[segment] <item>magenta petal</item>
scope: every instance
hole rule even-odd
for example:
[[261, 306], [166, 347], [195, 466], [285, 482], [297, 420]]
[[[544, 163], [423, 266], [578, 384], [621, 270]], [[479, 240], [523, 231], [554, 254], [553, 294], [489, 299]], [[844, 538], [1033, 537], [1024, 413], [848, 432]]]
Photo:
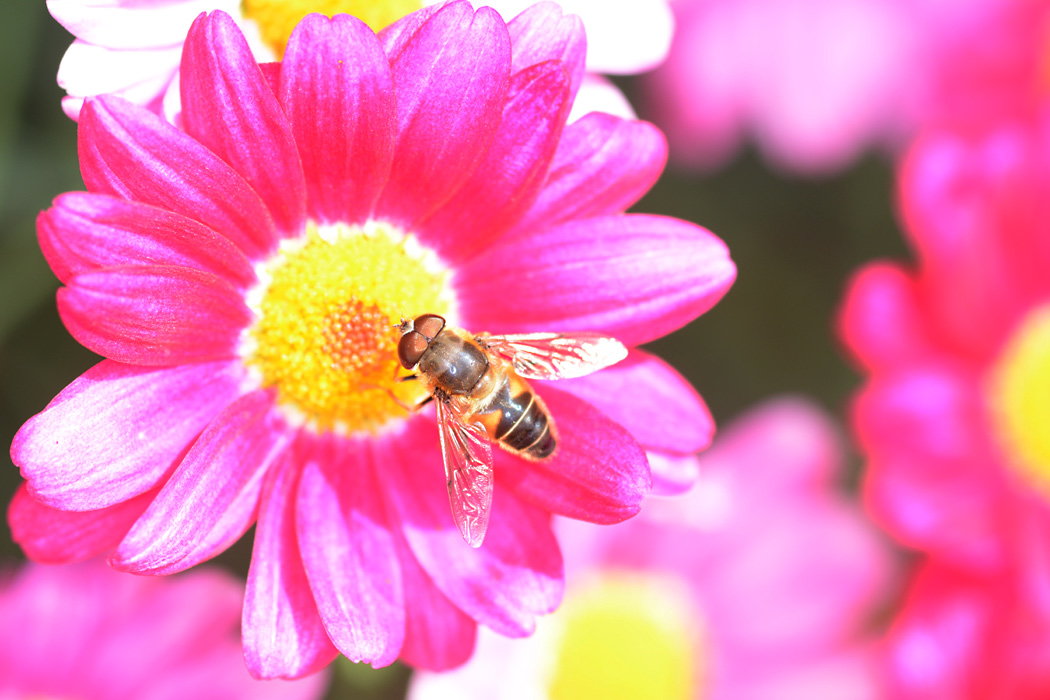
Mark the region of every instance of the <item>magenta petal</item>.
[[560, 61], [550, 61], [524, 70], [513, 77], [502, 121], [494, 139], [479, 167], [452, 199], [433, 216], [418, 225], [416, 231], [426, 244], [435, 248], [444, 261], [452, 264], [470, 257], [496, 239], [532, 205], [541, 188], [561, 134], [570, 105], [568, 78]]
[[545, 1], [533, 4], [507, 23], [512, 47], [512, 73], [516, 73], [536, 64], [551, 60], [558, 60], [563, 64], [570, 80], [570, 97], [574, 97], [579, 89], [585, 71], [586, 39], [583, 22], [577, 15], [565, 14], [557, 3]]
[[51, 208], [40, 214], [37, 220], [38, 238], [43, 252], [56, 276], [65, 284], [76, 274], [108, 267], [161, 264], [187, 267], [218, 275], [242, 289], [258, 281], [249, 260], [232, 242], [208, 228], [186, 217], [155, 207], [110, 196], [71, 191], [58, 197]]
[[440, 671], [456, 667], [466, 662], [474, 651], [477, 633], [477, 624], [440, 592], [416, 560], [399, 529], [393, 533], [397, 542], [405, 595], [406, 621], [405, 639], [400, 659], [413, 668]]
[[425, 417], [414, 419], [403, 433], [379, 444], [384, 490], [414, 556], [439, 590], [458, 607], [477, 621], [507, 636], [519, 637], [529, 635], [534, 629], [536, 615], [551, 612], [560, 603], [564, 581], [561, 554], [550, 527], [548, 514], [521, 501], [506, 489], [495, 489], [491, 519], [484, 543], [476, 550], [464, 542], [451, 516], [436, 426]]
[[354, 441], [334, 437], [318, 442], [312, 453], [306, 457], [298, 489], [296, 509], [296, 524], [299, 545], [310, 586], [329, 637], [341, 653], [353, 661], [370, 662], [375, 668], [388, 665], [398, 658], [404, 638], [405, 614], [401, 574], [393, 536], [388, 526], [375, 474], [375, 464], [367, 440]]
[[501, 451], [495, 455], [497, 477], [524, 499], [554, 513], [598, 523], [621, 522], [637, 513], [643, 498], [650, 490], [652, 481], [645, 453], [634, 438], [623, 428], [586, 402], [545, 384], [538, 388], [556, 428], [559, 442], [557, 450], [551, 458], [539, 461], [527, 461]]
[[138, 201], [178, 213], [201, 223], [230, 239], [252, 260], [258, 260], [275, 248], [278, 238], [274, 223], [264, 203], [247, 182], [228, 165], [197, 141], [150, 112], [118, 98], [104, 96], [89, 100], [81, 112], [79, 123], [79, 152], [82, 176], [89, 191]]
[[44, 411], [27, 421], [15, 436], [11, 451], [12, 460], [19, 466], [33, 496], [49, 506], [66, 510], [97, 510], [125, 501], [152, 488], [216, 414], [237, 397], [244, 372], [239, 362], [219, 362], [158, 369], [124, 365], [104, 360], [60, 392]]
[[212, 274], [184, 267], [155, 265], [114, 268], [77, 275], [58, 294], [59, 314], [70, 333], [84, 346], [112, 360], [137, 365], [170, 365], [236, 357], [239, 333], [253, 318], [239, 291], [225, 280]]
[[393, 158], [397, 126], [397, 104], [388, 60], [373, 32], [362, 21], [348, 15], [338, 15], [330, 20], [323, 15], [311, 14], [301, 21], [291, 36], [281, 65], [280, 96], [298, 145], [305, 173], [310, 217], [324, 223], [362, 223], [369, 218], [389, 174]]
[[666, 140], [658, 128], [646, 122], [625, 119], [594, 111], [567, 126], [563, 133], [545, 185], [536, 202], [508, 235], [521, 235], [570, 220], [621, 213], [638, 201], [657, 181], [666, 163], [668, 150]]
[[700, 395], [676, 370], [662, 360], [646, 352], [634, 349], [624, 361], [602, 371], [576, 379], [558, 381], [557, 387], [591, 404], [628, 430], [640, 444], [649, 449], [678, 454], [693, 453], [708, 448], [715, 431], [714, 422]]
[[191, 27], [184, 43], [180, 75], [182, 118], [186, 132], [232, 166], [252, 187], [266, 203], [277, 228], [286, 236], [296, 236], [302, 229], [306, 215], [305, 207], [306, 191], [302, 165], [289, 125], [275, 95], [270, 89], [247, 43], [233, 19], [224, 11], [198, 16]]
[[461, 267], [456, 279], [465, 326], [494, 333], [586, 330], [606, 333], [631, 346], [648, 342], [681, 327], [709, 309], [725, 294], [737, 274], [725, 244], [707, 230], [686, 221], [665, 217], [639, 214], [604, 217], [574, 221], [518, 238], [502, 240]]
[[242, 396], [214, 419], [202, 434], [141, 518], [137, 521], [109, 561], [115, 568], [134, 573], [173, 573], [184, 570], [221, 552], [239, 538], [254, 522], [259, 495], [266, 471], [287, 447], [288, 437], [275, 414], [273, 392], [260, 390]]
[[152, 499], [155, 493], [151, 491], [104, 509], [80, 512], [58, 510], [44, 505], [29, 495], [27, 487], [23, 485], [16, 492], [8, 508], [8, 521], [14, 541], [20, 545], [28, 558], [41, 563], [67, 564], [88, 559], [106, 553], [115, 548]]
[[246, 663], [253, 676], [260, 678], [297, 678], [326, 666], [337, 654], [326, 632], [306, 576], [296, 536], [295, 507], [300, 465], [298, 452], [293, 445], [269, 471], [263, 485], [250, 570], [248, 574], [242, 621], [242, 631]]
[[439, 208], [477, 168], [501, 121], [509, 81], [510, 63], [510, 42], [504, 22], [492, 8], [482, 7], [475, 13], [468, 2], [454, 2], [442, 7], [408, 36], [395, 55], [389, 55], [397, 97], [398, 141], [390, 178], [377, 206], [377, 216], [410, 229], [421, 219]]

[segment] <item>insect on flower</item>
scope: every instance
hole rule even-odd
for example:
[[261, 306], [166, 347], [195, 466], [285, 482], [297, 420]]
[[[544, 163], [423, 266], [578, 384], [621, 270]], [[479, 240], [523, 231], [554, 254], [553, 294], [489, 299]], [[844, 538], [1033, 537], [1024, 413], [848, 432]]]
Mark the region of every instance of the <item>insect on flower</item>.
[[534, 333], [515, 335], [473, 335], [462, 329], [447, 326], [444, 316], [427, 313], [401, 322], [398, 360], [405, 369], [417, 371], [412, 377], [423, 381], [430, 395], [422, 404], [436, 398], [436, 412], [452, 515], [465, 541], [475, 548], [482, 544], [491, 511], [493, 462], [490, 441], [527, 460], [546, 460], [554, 454], [558, 440], [553, 419], [526, 379], [554, 380], [580, 377], [617, 363], [627, 356], [627, 349], [616, 339], [591, 333]]

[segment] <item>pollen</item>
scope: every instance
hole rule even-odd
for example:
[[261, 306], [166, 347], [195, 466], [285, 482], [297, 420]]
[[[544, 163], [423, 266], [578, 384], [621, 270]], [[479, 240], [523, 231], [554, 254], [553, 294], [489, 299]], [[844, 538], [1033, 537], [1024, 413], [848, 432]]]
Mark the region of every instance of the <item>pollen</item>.
[[1050, 306], [1045, 306], [1030, 313], [1019, 326], [1007, 344], [992, 374], [993, 423], [1000, 438], [1000, 442], [1015, 468], [1025, 480], [1034, 485], [1046, 496], [1050, 496], [1050, 395]]
[[697, 651], [700, 647], [695, 623], [696, 619], [688, 592], [675, 581], [633, 573], [607, 572], [579, 588], [568, 599], [559, 614], [562, 626], [557, 654], [547, 693], [552, 700], [588, 700], [595, 697], [610, 700], [691, 700], [702, 685]]
[[241, 0], [241, 12], [244, 18], [256, 22], [262, 39], [275, 53], [278, 60], [282, 57], [288, 40], [299, 21], [309, 13], [320, 13], [329, 17], [344, 13], [358, 17], [377, 32], [404, 16], [422, 7], [422, 0]]
[[448, 272], [411, 237], [389, 226], [372, 224], [365, 229], [340, 225], [320, 228], [311, 224], [302, 238], [284, 243], [278, 253], [260, 268], [260, 284], [248, 296], [257, 318], [243, 337], [242, 355], [262, 386], [277, 388], [278, 404], [292, 424], [304, 424], [318, 432], [333, 430], [342, 433], [374, 432], [407, 415], [405, 405], [410, 407], [427, 395], [417, 382], [404, 382], [396, 352], [400, 319], [430, 312], [450, 316], [453, 306], [447, 284]]

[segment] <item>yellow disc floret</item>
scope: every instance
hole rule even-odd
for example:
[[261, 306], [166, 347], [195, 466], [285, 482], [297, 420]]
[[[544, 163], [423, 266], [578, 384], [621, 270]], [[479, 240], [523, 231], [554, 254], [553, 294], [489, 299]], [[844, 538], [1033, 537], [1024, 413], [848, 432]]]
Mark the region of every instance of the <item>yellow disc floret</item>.
[[686, 592], [667, 581], [630, 573], [609, 573], [585, 586], [569, 598], [558, 615], [563, 626], [548, 696], [553, 700], [694, 700], [701, 675], [697, 665], [697, 624]]
[[241, 14], [257, 24], [263, 41], [274, 51], [278, 59], [282, 57], [288, 40], [294, 28], [302, 18], [311, 13], [319, 13], [331, 17], [337, 14], [348, 14], [358, 17], [377, 32], [406, 15], [422, 7], [421, 0], [241, 0]]
[[1046, 494], [1050, 496], [1050, 306], [1038, 309], [1027, 316], [1008, 343], [992, 374], [992, 402], [995, 410], [994, 419], [1000, 439], [1009, 456], [1025, 479], [1034, 484]]
[[280, 251], [260, 271], [261, 282], [248, 298], [258, 317], [244, 337], [243, 354], [247, 365], [258, 372], [262, 386], [277, 388], [278, 404], [293, 422], [306, 424], [318, 431], [373, 432], [406, 413], [392, 394], [405, 404], [421, 398], [422, 388], [400, 382], [396, 348], [400, 336], [396, 327], [402, 318], [429, 312], [448, 315], [451, 305], [446, 286], [447, 272], [425, 254], [413, 238], [384, 225], [370, 225], [367, 231], [359, 227], [336, 226], [319, 229], [311, 224], [302, 238], [285, 242]]

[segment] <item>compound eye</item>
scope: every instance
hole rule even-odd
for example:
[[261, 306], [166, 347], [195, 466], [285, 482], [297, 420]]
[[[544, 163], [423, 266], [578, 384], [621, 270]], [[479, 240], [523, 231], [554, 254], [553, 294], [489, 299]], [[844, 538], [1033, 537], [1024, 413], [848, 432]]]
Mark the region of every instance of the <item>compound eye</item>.
[[445, 325], [445, 320], [442, 316], [434, 314], [424, 314], [417, 317], [414, 322], [414, 329], [423, 335], [430, 339], [435, 338], [441, 331]]
[[413, 330], [406, 333], [401, 337], [398, 346], [398, 356], [400, 364], [406, 369], [411, 369], [416, 366], [422, 356], [426, 351], [429, 345], [429, 339], [417, 331]]

